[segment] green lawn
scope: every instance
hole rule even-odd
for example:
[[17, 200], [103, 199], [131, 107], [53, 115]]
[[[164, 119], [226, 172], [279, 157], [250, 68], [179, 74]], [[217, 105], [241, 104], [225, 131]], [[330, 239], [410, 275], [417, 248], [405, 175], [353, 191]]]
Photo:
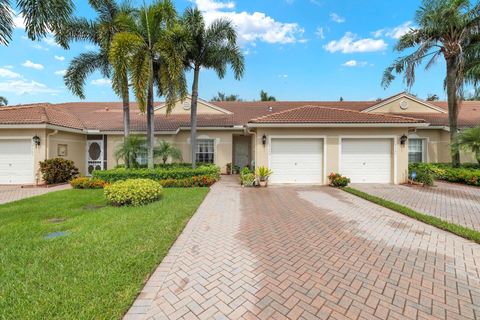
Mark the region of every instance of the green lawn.
[[[207, 193], [207, 188], [181, 189], [165, 189], [163, 199], [147, 206], [118, 208], [105, 206], [102, 190], [69, 190], [56, 192], [0, 206], [0, 319], [109, 319], [121, 317], [128, 309], [148, 277], [165, 255]], [[45, 240], [44, 235], [59, 231], [67, 231], [69, 235]], [[53, 218], [67, 218], [64, 222], [48, 222]]]

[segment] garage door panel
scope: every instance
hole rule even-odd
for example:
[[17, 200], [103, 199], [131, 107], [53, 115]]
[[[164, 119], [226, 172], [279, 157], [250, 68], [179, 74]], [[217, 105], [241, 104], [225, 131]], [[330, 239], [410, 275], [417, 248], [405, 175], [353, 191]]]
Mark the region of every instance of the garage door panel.
[[391, 139], [342, 139], [341, 174], [350, 178], [353, 183], [392, 183], [392, 164], [391, 154], [392, 144]]
[[319, 138], [274, 138], [271, 140], [270, 163], [270, 167], [273, 173], [270, 179], [271, 183], [322, 183], [323, 177], [323, 140]]
[[33, 158], [31, 140], [29, 139], [23, 140], [0, 140], [0, 184], [20, 184], [33, 183]]

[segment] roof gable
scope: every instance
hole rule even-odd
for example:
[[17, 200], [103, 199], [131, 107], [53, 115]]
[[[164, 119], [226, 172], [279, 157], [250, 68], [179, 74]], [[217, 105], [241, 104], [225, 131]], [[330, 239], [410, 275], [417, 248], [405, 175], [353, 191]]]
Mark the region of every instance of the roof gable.
[[363, 110], [363, 112], [374, 113], [393, 113], [397, 114], [408, 113], [446, 113], [446, 111], [441, 108], [422, 100], [415, 97], [405, 92], [403, 92], [386, 99], [385, 99], [374, 105], [370, 107]]
[[[230, 111], [215, 105], [204, 100], [199, 98], [197, 102], [197, 114], [207, 114], [226, 115], [233, 114]], [[174, 107], [171, 111], [170, 115], [179, 115], [190, 114], [191, 96], [187, 96], [185, 100], [180, 100], [176, 102]], [[160, 114], [166, 114], [166, 107], [163, 102], [159, 107], [155, 108], [155, 111]]]

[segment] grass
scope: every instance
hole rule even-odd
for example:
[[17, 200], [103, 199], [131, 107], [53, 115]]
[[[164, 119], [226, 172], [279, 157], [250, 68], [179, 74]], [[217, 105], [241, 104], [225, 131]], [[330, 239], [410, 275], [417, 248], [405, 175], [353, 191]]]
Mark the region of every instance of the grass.
[[[23, 200], [0, 206], [0, 319], [105, 319], [120, 318], [128, 309], [150, 274], [160, 262], [208, 192], [208, 188], [186, 188], [182, 189], [165, 189], [163, 200], [141, 207], [125, 207], [119, 208], [106, 206], [102, 190], [65, 190]], [[44, 235], [58, 231], [68, 231], [67, 236], [45, 240]], [[64, 222], [49, 222], [53, 218], [67, 218]]]
[[343, 188], [343, 190], [369, 201], [384, 207], [400, 213], [415, 219], [443, 230], [447, 231], [464, 238], [475, 242], [480, 243], [480, 232], [463, 226], [446, 221], [436, 217], [420, 213], [412, 209], [387, 200], [366, 193], [350, 187]]

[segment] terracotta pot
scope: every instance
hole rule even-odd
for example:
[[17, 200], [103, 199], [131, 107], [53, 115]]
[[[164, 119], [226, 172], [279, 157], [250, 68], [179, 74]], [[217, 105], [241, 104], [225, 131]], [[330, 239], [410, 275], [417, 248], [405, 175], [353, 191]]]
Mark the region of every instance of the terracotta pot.
[[267, 187], [267, 181], [261, 181], [259, 182], [261, 187]]

